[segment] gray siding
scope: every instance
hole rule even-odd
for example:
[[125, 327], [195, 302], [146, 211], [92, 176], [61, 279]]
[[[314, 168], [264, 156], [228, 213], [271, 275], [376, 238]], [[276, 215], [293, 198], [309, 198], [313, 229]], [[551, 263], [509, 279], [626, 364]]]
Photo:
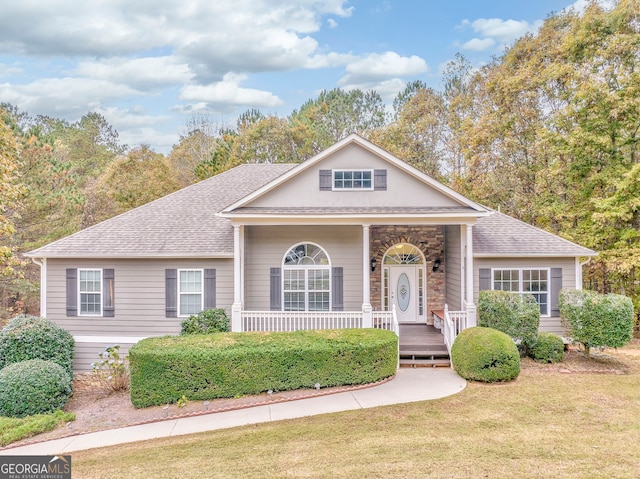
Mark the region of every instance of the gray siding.
[[[147, 337], [179, 333], [181, 322], [184, 318], [165, 318], [165, 268], [216, 268], [216, 305], [229, 310], [233, 301], [233, 261], [229, 259], [186, 259], [182, 260], [168, 259], [131, 260], [121, 259], [113, 260], [49, 259], [47, 263], [47, 294], [46, 317], [76, 336], [90, 336], [96, 339], [86, 343], [77, 343], [75, 364], [79, 370], [86, 370], [99, 352], [115, 338]], [[113, 268], [115, 276], [114, 293], [115, 316], [111, 317], [79, 316], [66, 317], [66, 268]], [[97, 338], [102, 336], [110, 339], [102, 344]], [[126, 341], [118, 341], [124, 349]]]
[[450, 310], [462, 310], [461, 290], [462, 286], [462, 271], [460, 227], [459, 225], [445, 226], [445, 256], [446, 260], [445, 297], [445, 301]]
[[[315, 207], [348, 206], [352, 207], [373, 206], [385, 207], [392, 206], [414, 207], [431, 206], [460, 206], [460, 202], [449, 197], [402, 170], [373, 153], [355, 144], [351, 144], [335, 152], [321, 162], [298, 174], [295, 178], [251, 202], [248, 206], [259, 207], [292, 207], [292, 198], [295, 198], [295, 207]], [[320, 170], [329, 170], [331, 169], [383, 169], [387, 171], [387, 189], [379, 191], [342, 191], [320, 190]]]
[[362, 226], [327, 226], [250, 226], [245, 228], [245, 244], [244, 309], [249, 310], [270, 310], [270, 268], [281, 266], [284, 255], [295, 244], [306, 242], [316, 243], [326, 250], [331, 262], [331, 267], [343, 267], [344, 301], [344, 310], [362, 310]]
[[[474, 300], [477, 304], [478, 292], [478, 288], [479, 268], [562, 268], [562, 288], [575, 289], [576, 285], [575, 276], [575, 260], [572, 258], [475, 258], [474, 263]], [[566, 332], [562, 325], [559, 317], [541, 317], [539, 330], [544, 331], [553, 332], [560, 335], [565, 335]]]

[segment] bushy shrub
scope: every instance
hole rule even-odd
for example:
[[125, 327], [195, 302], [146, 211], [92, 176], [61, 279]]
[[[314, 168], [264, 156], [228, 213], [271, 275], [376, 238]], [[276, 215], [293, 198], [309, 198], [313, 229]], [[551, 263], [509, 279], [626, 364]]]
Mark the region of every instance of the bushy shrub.
[[120, 345], [107, 346], [103, 352], [98, 355], [99, 360], [91, 364], [96, 379], [104, 391], [108, 393], [127, 390], [129, 389], [129, 372], [128, 357], [124, 354], [120, 354]]
[[0, 416], [15, 417], [20, 417], [51, 412], [64, 407], [72, 393], [72, 379], [62, 366], [54, 362], [37, 359], [33, 359], [8, 365], [0, 371]]
[[520, 372], [520, 355], [514, 342], [508, 335], [495, 329], [483, 327], [473, 327], [464, 330], [457, 336], [452, 347], [451, 358], [454, 368], [459, 375], [465, 379], [484, 382], [495, 382], [508, 381], [516, 378]]
[[533, 295], [525, 295], [510, 292], [493, 290], [484, 290], [479, 293], [478, 306], [478, 325], [496, 329], [505, 333], [518, 343], [521, 350], [524, 354], [536, 341], [540, 319], [540, 309]]
[[19, 315], [12, 319], [0, 332], [0, 369], [10, 364], [32, 359], [40, 359], [55, 362], [64, 368], [72, 378], [73, 374], [73, 363], [74, 341], [72, 335], [52, 322], [44, 318], [27, 315]]
[[634, 319], [633, 303], [629, 297], [615, 294], [600, 294], [596, 292], [585, 290], [564, 290], [560, 291], [559, 304], [561, 317], [567, 326], [572, 339], [584, 346], [587, 357], [592, 347], [621, 347], [631, 341], [633, 333]]
[[306, 331], [270, 333], [219, 333], [208, 335], [193, 335], [143, 339], [129, 350], [131, 374], [131, 402], [137, 407], [174, 403], [184, 396], [188, 400], [200, 400], [260, 393], [270, 390], [279, 391], [313, 388], [317, 382], [322, 387], [376, 382], [395, 374], [398, 358], [398, 338], [393, 332], [374, 329], [345, 329], [341, 330]]
[[562, 338], [554, 333], [546, 332], [539, 332], [536, 343], [530, 348], [529, 353], [530, 357], [536, 361], [548, 363], [561, 362], [564, 358], [564, 343]]
[[229, 319], [224, 309], [220, 308], [203, 310], [196, 315], [192, 315], [187, 319], [182, 322], [181, 334], [208, 334], [218, 332], [228, 332], [230, 329]]

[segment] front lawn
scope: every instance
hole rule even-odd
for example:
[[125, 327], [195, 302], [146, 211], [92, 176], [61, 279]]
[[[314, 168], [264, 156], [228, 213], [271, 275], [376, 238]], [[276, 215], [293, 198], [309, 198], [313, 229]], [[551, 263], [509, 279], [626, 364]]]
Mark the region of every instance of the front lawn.
[[192, 477], [223, 478], [306, 477], [449, 478], [483, 477], [496, 478], [554, 478], [597, 477], [636, 478], [640, 469], [640, 352], [637, 343], [620, 351], [619, 357], [628, 364], [624, 374], [607, 372], [562, 373], [562, 369], [525, 368], [517, 381], [498, 384], [471, 383], [459, 394], [439, 400], [347, 412], [251, 426], [181, 437], [176, 437], [74, 453], [74, 475], [85, 478], [119, 477], [123, 478]]
[[59, 410], [51, 413], [34, 415], [21, 418], [16, 418], [0, 417], [0, 446], [5, 446], [14, 442], [40, 434], [54, 429], [66, 423], [75, 419], [75, 414]]

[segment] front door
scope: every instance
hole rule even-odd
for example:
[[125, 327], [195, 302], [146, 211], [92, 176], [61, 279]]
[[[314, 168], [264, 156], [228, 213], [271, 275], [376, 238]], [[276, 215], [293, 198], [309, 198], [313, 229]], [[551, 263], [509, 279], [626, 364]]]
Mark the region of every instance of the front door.
[[403, 323], [414, 323], [418, 321], [418, 294], [417, 267], [413, 265], [395, 265], [389, 267], [389, 294], [390, 306], [395, 305], [398, 322]]

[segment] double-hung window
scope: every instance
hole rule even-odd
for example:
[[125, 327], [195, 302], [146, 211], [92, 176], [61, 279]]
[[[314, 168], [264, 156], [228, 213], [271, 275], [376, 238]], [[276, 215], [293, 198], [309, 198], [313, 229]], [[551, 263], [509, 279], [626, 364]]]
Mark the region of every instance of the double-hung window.
[[80, 310], [79, 315], [98, 316], [102, 315], [102, 269], [79, 269], [78, 272], [79, 279], [78, 284], [78, 290]]
[[178, 304], [179, 309], [178, 316], [187, 316], [198, 313], [203, 310], [203, 270], [199, 269], [182, 269], [178, 271], [178, 295], [179, 299]]
[[331, 270], [328, 256], [322, 248], [314, 244], [307, 243], [297, 245], [290, 249], [283, 259], [283, 303], [285, 311], [329, 311], [331, 307], [330, 302], [330, 274]]
[[373, 170], [369, 169], [364, 169], [362, 170], [333, 170], [333, 190], [373, 190]]
[[549, 269], [493, 269], [493, 289], [498, 290], [514, 292], [522, 294], [533, 294], [540, 307], [540, 313], [545, 316], [549, 316]]

